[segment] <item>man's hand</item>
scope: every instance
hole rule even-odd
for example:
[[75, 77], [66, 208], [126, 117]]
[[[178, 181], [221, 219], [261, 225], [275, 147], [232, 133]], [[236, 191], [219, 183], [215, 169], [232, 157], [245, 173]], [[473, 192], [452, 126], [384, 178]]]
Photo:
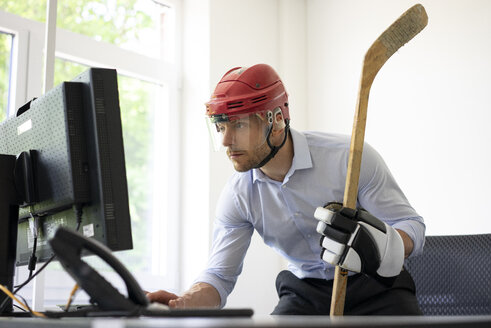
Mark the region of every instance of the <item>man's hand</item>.
[[201, 308], [199, 307], [215, 308], [220, 306], [220, 297], [217, 290], [212, 286], [206, 283], [197, 283], [181, 296], [176, 295], [163, 290], [155, 291], [157, 292], [147, 293], [147, 297], [150, 302], [158, 302], [167, 305], [171, 308]]
[[146, 295], [150, 302], [154, 302], [161, 303], [169, 306], [169, 302], [178, 298], [180, 297], [172, 293], [163, 290], [159, 290], [155, 292], [150, 292], [146, 293]]
[[338, 204], [329, 204], [324, 208], [319, 206], [315, 212], [314, 217], [319, 220], [317, 231], [322, 235], [321, 240], [322, 251], [321, 258], [329, 263], [351, 271], [364, 273], [387, 285], [391, 285], [402, 269], [404, 258], [404, 244], [400, 235], [395, 229], [363, 210], [355, 210], [343, 207]]

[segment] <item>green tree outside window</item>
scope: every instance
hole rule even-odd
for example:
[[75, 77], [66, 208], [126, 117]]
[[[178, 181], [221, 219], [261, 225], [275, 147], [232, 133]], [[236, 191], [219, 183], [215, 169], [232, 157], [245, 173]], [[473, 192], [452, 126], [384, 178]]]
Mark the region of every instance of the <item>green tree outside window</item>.
[[[150, 180], [149, 176], [152, 144], [152, 101], [159, 87], [153, 84], [129, 77], [118, 75], [118, 80], [128, 183], [134, 247], [131, 255], [122, 253], [126, 263], [134, 270], [145, 269], [150, 263], [150, 246], [147, 240], [148, 226], [145, 222], [149, 206]], [[112, 43], [119, 46], [135, 42], [143, 31], [154, 28], [155, 23], [149, 15], [136, 9], [138, 0], [119, 0], [115, 1], [93, 0], [89, 1], [79, 0], [58, 1], [57, 27], [69, 30], [92, 37], [100, 41]], [[21, 16], [30, 19], [44, 22], [46, 13], [46, 1], [32, 0], [16, 1], [0, 0], [0, 10]], [[10, 57], [9, 41], [6, 34], [0, 34], [0, 119], [4, 119], [6, 111], [6, 96], [9, 70], [8, 61]], [[88, 67], [72, 62], [56, 59], [55, 64], [55, 85], [74, 78]]]
[[9, 91], [10, 63], [11, 46], [12, 42], [12, 35], [4, 33], [0, 33], [0, 122], [4, 120], [6, 117], [8, 103]]

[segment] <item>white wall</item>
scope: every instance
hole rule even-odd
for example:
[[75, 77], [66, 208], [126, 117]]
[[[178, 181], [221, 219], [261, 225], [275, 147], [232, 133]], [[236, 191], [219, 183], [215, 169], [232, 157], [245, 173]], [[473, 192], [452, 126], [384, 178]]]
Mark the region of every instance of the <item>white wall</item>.
[[[374, 40], [397, 18], [416, 2], [404, 0], [341, 1], [329, 0], [183, 0], [184, 6], [195, 18], [187, 18], [184, 72], [183, 95], [189, 97], [184, 110], [184, 171], [188, 172], [183, 184], [183, 205], [185, 226], [208, 230], [202, 241], [209, 243], [216, 200], [232, 169], [224, 154], [210, 152], [197, 158], [197, 150], [207, 146], [204, 139], [195, 137], [204, 133], [198, 119], [214, 86], [229, 68], [262, 62], [270, 64], [278, 70], [289, 92], [293, 127], [300, 130], [310, 129], [350, 134], [354, 113], [363, 56]], [[486, 128], [491, 116], [487, 103], [491, 72], [491, 2], [484, 0], [422, 0], [429, 16], [429, 26], [414, 39], [390, 58], [375, 80], [370, 96], [366, 140], [380, 151], [412, 204], [425, 219], [428, 234], [475, 233], [491, 231], [486, 212], [487, 188], [491, 181], [491, 173], [487, 171], [491, 161], [486, 145], [491, 138]], [[285, 263], [255, 236], [236, 288], [229, 299], [228, 306], [251, 306], [260, 315], [270, 313], [277, 301], [273, 280]], [[197, 257], [185, 260], [186, 276], [184, 287], [203, 264], [203, 249]], [[193, 239], [186, 237], [184, 243], [192, 243], [182, 257], [188, 259], [194, 248], [203, 246], [192, 232]], [[207, 212], [208, 220], [205, 228], [202, 221]]]
[[[491, 182], [491, 152], [488, 145], [491, 140], [491, 133], [488, 127], [491, 117], [489, 98], [491, 80], [491, 2], [484, 0], [454, 1], [433, 0], [421, 2], [425, 7], [429, 17], [428, 27], [391, 57], [378, 74], [372, 88], [369, 101], [366, 140], [380, 151], [412, 204], [425, 219], [427, 226], [427, 234], [450, 234], [491, 232], [487, 207], [489, 194], [488, 186]], [[350, 134], [351, 130], [363, 57], [365, 52], [382, 31], [415, 2], [411, 1], [338, 1], [312, 0], [308, 3], [309, 128]]]

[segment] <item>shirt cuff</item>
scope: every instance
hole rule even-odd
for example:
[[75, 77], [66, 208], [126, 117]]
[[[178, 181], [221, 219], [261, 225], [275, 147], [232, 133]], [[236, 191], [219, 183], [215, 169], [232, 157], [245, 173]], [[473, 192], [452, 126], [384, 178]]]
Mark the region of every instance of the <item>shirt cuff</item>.
[[391, 225], [394, 229], [398, 229], [403, 231], [412, 239], [414, 246], [410, 256], [418, 255], [422, 253], [425, 239], [425, 230], [426, 228], [423, 222], [421, 216], [416, 218], [412, 218], [401, 221], [396, 222]]
[[220, 308], [223, 308], [225, 306], [227, 298], [229, 294], [226, 289], [223, 285], [223, 281], [217, 277], [213, 274], [205, 272], [204, 272], [195, 280], [193, 284], [202, 282], [211, 285], [218, 291], [220, 298]]

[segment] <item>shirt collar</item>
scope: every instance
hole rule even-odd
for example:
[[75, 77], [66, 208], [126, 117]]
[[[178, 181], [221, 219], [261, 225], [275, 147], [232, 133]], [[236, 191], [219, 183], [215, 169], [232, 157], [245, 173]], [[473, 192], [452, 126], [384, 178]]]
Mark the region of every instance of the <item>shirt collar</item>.
[[[294, 151], [294, 156], [292, 161], [292, 165], [283, 182], [284, 184], [288, 181], [290, 176], [297, 170], [311, 168], [312, 166], [312, 162], [307, 140], [306, 136], [300, 132], [290, 128], [292, 139]], [[263, 180], [270, 179], [259, 169], [252, 169], [252, 177], [253, 183], [257, 180]]]

